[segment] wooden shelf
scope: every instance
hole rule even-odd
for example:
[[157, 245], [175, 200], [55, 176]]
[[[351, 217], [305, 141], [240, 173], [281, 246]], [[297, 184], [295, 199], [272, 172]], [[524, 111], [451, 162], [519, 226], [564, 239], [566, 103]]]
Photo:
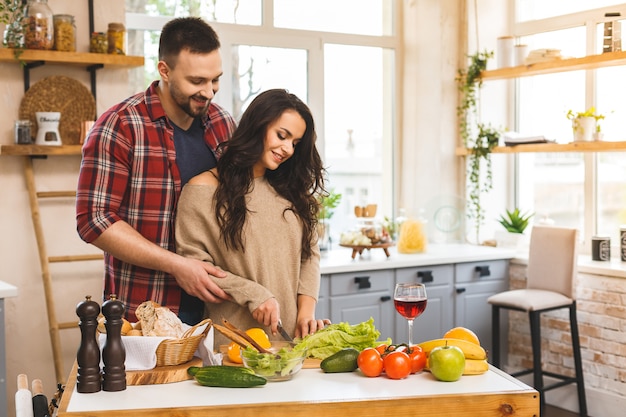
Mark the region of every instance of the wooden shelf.
[[[492, 153], [506, 153], [510, 154], [519, 153], [559, 152], [603, 152], [626, 151], [626, 142], [617, 142], [596, 141], [592, 142], [575, 142], [564, 144], [547, 143], [543, 144], [524, 144], [513, 146], [503, 146], [494, 148]], [[460, 147], [456, 149], [456, 156], [465, 156], [471, 153], [467, 148]]]
[[82, 145], [45, 146], [39, 145], [0, 145], [0, 156], [10, 155], [17, 156], [37, 156], [60, 155], [81, 155]]
[[626, 51], [621, 51], [588, 56], [580, 58], [570, 58], [513, 67], [493, 70], [483, 71], [481, 75], [483, 80], [509, 79], [521, 77], [570, 71], [581, 70], [589, 70], [612, 66], [626, 65]]
[[68, 65], [88, 66], [97, 65], [124, 67], [139, 67], [144, 65], [144, 57], [140, 56], [133, 56], [106, 54], [71, 52], [32, 50], [24, 50], [17, 59], [15, 56], [15, 50], [10, 48], [0, 48], [0, 62], [27, 62], [25, 63], [44, 61], [44, 62]]

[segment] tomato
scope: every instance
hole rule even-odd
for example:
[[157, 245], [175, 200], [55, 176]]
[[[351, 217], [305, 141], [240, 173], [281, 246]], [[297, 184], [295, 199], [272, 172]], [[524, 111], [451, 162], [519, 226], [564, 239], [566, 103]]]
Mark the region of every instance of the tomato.
[[384, 359], [384, 364], [385, 372], [388, 377], [392, 379], [402, 379], [407, 377], [411, 372], [411, 360], [408, 354], [404, 352], [400, 351], [394, 351], [386, 355]]
[[375, 348], [379, 353], [381, 356], [386, 353], [387, 349], [388, 349], [388, 345], [384, 344], [380, 344]]
[[409, 356], [411, 360], [411, 373], [417, 373], [421, 371], [425, 368], [427, 362], [427, 358], [426, 354], [421, 347], [416, 345], [410, 348]]
[[379, 352], [374, 348], [369, 347], [365, 349], [360, 352], [357, 358], [357, 364], [359, 368], [364, 375], [368, 377], [375, 377], [379, 376], [382, 372], [383, 368], [383, 360]]

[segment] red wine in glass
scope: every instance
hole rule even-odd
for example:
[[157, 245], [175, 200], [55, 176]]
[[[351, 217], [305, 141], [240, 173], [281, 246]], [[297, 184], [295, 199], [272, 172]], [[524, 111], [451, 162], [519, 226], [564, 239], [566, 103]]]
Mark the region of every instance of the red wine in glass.
[[414, 319], [423, 313], [426, 308], [427, 304], [427, 299], [415, 299], [407, 297], [403, 298], [394, 299], [394, 304], [395, 308], [400, 315], [407, 319]]
[[425, 285], [420, 283], [399, 283], [395, 285], [394, 298], [394, 306], [398, 313], [408, 320], [408, 345], [411, 346], [412, 342], [412, 334], [413, 320], [425, 311], [427, 304], [427, 297]]

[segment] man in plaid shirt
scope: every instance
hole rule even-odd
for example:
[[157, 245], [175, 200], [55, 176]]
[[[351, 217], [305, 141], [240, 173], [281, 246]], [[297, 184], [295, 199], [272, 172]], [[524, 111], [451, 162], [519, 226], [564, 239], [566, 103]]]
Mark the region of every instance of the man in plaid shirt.
[[161, 80], [153, 82], [145, 92], [137, 94], [112, 107], [100, 116], [89, 133], [84, 146], [77, 190], [76, 215], [78, 232], [83, 240], [103, 250], [105, 258], [104, 300], [113, 294], [126, 305], [126, 318], [135, 321], [134, 310], [144, 301], [151, 300], [169, 308], [188, 324], [195, 324], [203, 318], [204, 302], [220, 302], [228, 297], [208, 276], [224, 277], [224, 272], [198, 260], [183, 257], [175, 253], [174, 228], [177, 201], [183, 186], [191, 177], [214, 167], [219, 156], [216, 152], [218, 144], [230, 138], [235, 126], [234, 118], [211, 100], [218, 90], [222, 69], [219, 38], [213, 29], [200, 18], [175, 18], [164, 26], [160, 37], [158, 70]]

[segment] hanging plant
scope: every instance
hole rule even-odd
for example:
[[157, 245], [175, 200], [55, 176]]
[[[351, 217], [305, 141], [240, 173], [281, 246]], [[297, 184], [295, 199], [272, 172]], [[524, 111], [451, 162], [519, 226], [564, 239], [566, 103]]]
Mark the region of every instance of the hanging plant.
[[493, 51], [483, 51], [470, 56], [470, 65], [465, 69], [460, 69], [456, 79], [461, 97], [457, 111], [460, 133], [464, 146], [469, 149], [468, 166], [468, 191], [467, 214], [468, 218], [474, 221], [474, 228], [477, 244], [479, 240], [479, 230], [485, 219], [485, 210], [481, 203], [481, 196], [492, 189], [492, 170], [491, 155], [493, 148], [499, 144], [500, 132], [496, 129], [479, 122], [478, 105], [478, 96], [482, 82], [481, 73], [486, 69], [488, 59], [493, 57]]
[[15, 58], [18, 59], [24, 49], [24, 38], [27, 25], [27, 5], [25, 1], [21, 0], [0, 0], [0, 22], [6, 25], [3, 37], [3, 46], [14, 49]]

